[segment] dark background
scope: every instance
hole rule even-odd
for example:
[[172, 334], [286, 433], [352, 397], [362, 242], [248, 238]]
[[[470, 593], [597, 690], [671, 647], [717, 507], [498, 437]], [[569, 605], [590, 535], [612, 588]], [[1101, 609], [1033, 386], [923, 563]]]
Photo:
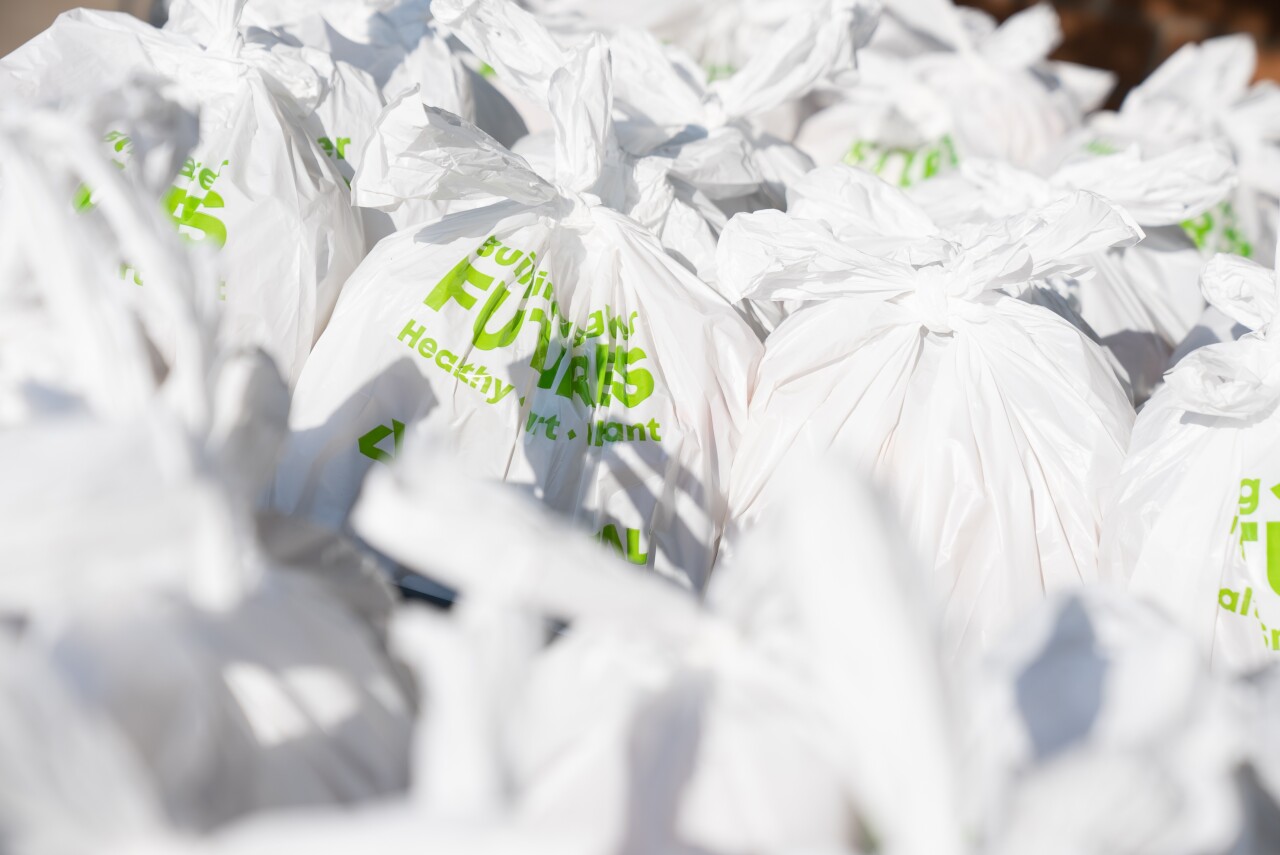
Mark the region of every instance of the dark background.
[[[1162, 61], [1182, 45], [1217, 35], [1241, 32], [1253, 35], [1259, 44], [1258, 77], [1280, 81], [1280, 0], [1057, 0], [1053, 4], [1060, 15], [1065, 39], [1054, 58], [1110, 69], [1119, 75], [1119, 86], [1110, 106], [1116, 106], [1124, 92], [1138, 83]], [[1029, 0], [957, 0], [963, 4], [980, 8], [1001, 19], [1034, 3]]]

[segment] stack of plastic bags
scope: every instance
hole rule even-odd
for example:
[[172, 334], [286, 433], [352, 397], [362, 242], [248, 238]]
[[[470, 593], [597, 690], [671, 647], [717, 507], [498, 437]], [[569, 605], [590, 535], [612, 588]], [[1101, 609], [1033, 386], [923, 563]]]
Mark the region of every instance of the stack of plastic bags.
[[120, 14], [74, 10], [0, 62], [0, 763], [0, 851], [17, 855], [416, 852], [614, 855], [1022, 855], [1262, 855], [1280, 850], [1280, 462], [1273, 450], [1280, 393], [1280, 279], [1275, 268], [1280, 97], [1253, 78], [1253, 44], [1236, 36], [1184, 47], [1108, 113], [1111, 74], [1052, 59], [1062, 33], [1052, 8], [1037, 5], [1002, 22], [944, 0], [739, 0], [630, 7], [589, 0], [173, 0], [161, 29]]

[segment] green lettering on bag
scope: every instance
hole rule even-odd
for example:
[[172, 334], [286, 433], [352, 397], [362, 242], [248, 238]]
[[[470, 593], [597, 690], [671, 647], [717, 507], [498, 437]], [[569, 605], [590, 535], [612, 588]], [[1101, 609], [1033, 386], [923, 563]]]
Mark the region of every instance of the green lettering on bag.
[[898, 185], [905, 187], [936, 176], [946, 169], [955, 168], [960, 163], [951, 135], [944, 135], [935, 143], [914, 148], [904, 147], [882, 146], [870, 140], [855, 140], [842, 159], [844, 163], [865, 168], [882, 177], [887, 173], [898, 172]]
[[476, 298], [463, 287], [468, 283], [482, 290], [487, 290], [494, 280], [493, 276], [486, 275], [473, 267], [469, 257], [460, 261], [432, 290], [424, 300], [425, 305], [439, 312], [451, 298], [465, 309], [471, 309], [475, 304]]
[[625, 551], [616, 525], [607, 523], [595, 537], [598, 541], [613, 548], [620, 557], [625, 557], [631, 564], [644, 565], [648, 564], [649, 553], [641, 551], [640, 537], [642, 533], [640, 529], [625, 528], [626, 542]]
[[1206, 251], [1236, 254], [1248, 258], [1253, 256], [1254, 249], [1240, 228], [1234, 208], [1230, 201], [1224, 201], [1215, 208], [1196, 217], [1182, 222], [1181, 226], [1200, 249]]

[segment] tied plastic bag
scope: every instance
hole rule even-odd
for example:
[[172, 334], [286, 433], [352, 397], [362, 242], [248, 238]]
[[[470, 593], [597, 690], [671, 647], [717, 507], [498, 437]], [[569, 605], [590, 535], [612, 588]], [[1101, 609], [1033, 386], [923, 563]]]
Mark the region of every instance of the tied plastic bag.
[[[342, 177], [308, 131], [309, 117], [325, 87], [311, 65], [270, 51], [245, 48], [234, 26], [240, 3], [218, 3], [221, 39], [207, 49], [183, 36], [155, 29], [126, 14], [78, 10], [61, 15], [51, 28], [0, 61], [0, 93], [62, 99], [124, 79], [140, 68], [175, 80], [175, 95], [186, 105], [199, 108], [202, 136], [163, 200], [180, 233], [195, 244], [215, 250], [221, 284], [216, 287], [227, 316], [226, 333], [236, 341], [263, 346], [289, 381], [295, 381], [313, 342], [323, 328], [343, 282], [363, 255], [363, 235]], [[105, 142], [128, 170], [130, 139], [117, 128], [109, 128]], [[150, 273], [129, 259], [133, 282], [144, 284]], [[86, 187], [76, 204], [91, 206], [95, 188]], [[313, 100], [300, 104], [296, 98], [305, 90]]]
[[830, 79], [855, 80], [855, 52], [869, 41], [878, 21], [879, 5], [855, 0], [836, 0], [803, 8], [787, 20], [752, 59], [726, 80], [707, 78], [671, 50], [665, 50], [653, 36], [635, 31], [622, 32], [612, 40], [619, 65], [617, 98], [632, 121], [619, 124], [619, 138], [623, 148], [634, 155], [658, 155], [673, 158], [673, 173], [721, 204], [729, 212], [784, 205], [786, 187], [812, 167], [812, 162], [793, 146], [763, 130], [757, 120], [773, 109], [801, 98], [821, 82]]
[[[514, 5], [490, 2], [484, 6], [486, 24], [510, 36], [500, 40], [506, 50], [518, 53], [520, 62], [537, 64], [541, 73], [530, 78], [495, 60], [504, 73], [503, 90], [518, 93], [522, 106], [533, 106], [549, 120], [547, 94], [551, 74], [568, 61], [568, 54], [561, 49], [541, 23]], [[394, 156], [381, 145], [375, 145], [373, 155], [380, 161], [366, 171], [355, 191], [363, 210], [378, 213], [389, 221], [396, 231], [437, 221], [449, 213], [467, 210], [500, 200], [500, 196], [477, 194], [467, 200], [449, 199], [403, 198], [396, 185], [386, 183], [386, 161]], [[376, 122], [384, 137], [391, 132], [388, 126], [397, 122], [397, 114], [411, 113], [418, 103], [452, 112], [469, 121], [472, 116], [432, 102], [431, 90], [419, 87], [399, 93]], [[539, 174], [554, 175], [554, 139], [548, 130], [546, 159], [550, 165]], [[480, 128], [497, 137], [503, 145], [515, 145], [517, 140], [527, 138], [525, 129], [514, 135], [495, 135], [488, 128]], [[432, 15], [440, 11], [440, 24], [453, 23], [450, 8], [432, 8]], [[490, 65], [484, 65], [492, 77], [495, 73]], [[473, 55], [467, 56], [476, 63], [481, 62]]]
[[1204, 262], [1194, 244], [1177, 224], [1211, 207], [1228, 194], [1234, 182], [1234, 167], [1228, 153], [1211, 143], [1203, 142], [1176, 149], [1158, 157], [1144, 158], [1135, 146], [1118, 154], [1094, 156], [1065, 165], [1046, 179], [992, 162], [969, 161], [953, 174], [912, 188], [911, 196], [941, 223], [976, 222], [1015, 215], [1030, 208], [1042, 207], [1079, 189], [1093, 192], [1122, 207], [1143, 228], [1144, 239], [1134, 246], [1098, 252], [1089, 258], [1090, 273], [1077, 277], [1056, 276], [1036, 287], [1032, 300], [1050, 288], [1117, 359], [1131, 383], [1136, 401], [1142, 404], [1161, 381], [1174, 347], [1184, 339], [1205, 309], [1198, 281]]
[[[371, 622], [320, 570], [288, 566], [260, 544], [252, 510], [285, 427], [288, 389], [265, 357], [215, 350], [210, 280], [175, 235], [154, 192], [169, 185], [163, 161], [177, 168], [186, 154], [179, 143], [150, 140], [150, 131], [186, 127], [170, 105], [147, 103], [156, 93], [140, 87], [103, 100], [104, 114], [137, 134], [139, 169], [120, 170], [100, 151], [101, 128], [79, 123], [83, 109], [46, 109], [31, 105], [0, 119], [0, 298], [50, 341], [25, 335], [22, 327], [0, 329], [0, 398], [6, 402], [0, 507], [9, 523], [0, 532], [0, 612], [5, 630], [15, 626], [27, 651], [48, 663], [78, 702], [111, 723], [145, 772], [167, 821], [203, 829], [252, 810], [289, 805], [357, 801], [404, 788], [411, 704]], [[59, 347], [64, 350], [59, 387], [23, 370]], [[149, 271], [146, 301], [118, 273], [125, 257]], [[80, 210], [73, 203], [75, 187], [93, 185], [96, 204]], [[150, 186], [137, 180], [156, 166]]]
[[624, 29], [645, 30], [692, 57], [710, 80], [725, 79], [756, 58], [774, 34], [798, 13], [804, 14], [826, 6], [827, 0], [723, 0], [691, 4], [670, 0], [632, 5], [612, 3], [607, 0], [531, 0], [526, 6], [543, 17], [556, 20], [581, 21], [583, 26], [609, 33]]
[[[889, 4], [885, 27], [859, 56], [859, 83], [841, 92], [838, 101], [805, 120], [794, 142], [820, 165], [842, 162], [866, 168], [898, 186], [908, 186], [949, 171], [969, 157], [988, 158], [1032, 169], [1053, 152], [1110, 88], [1085, 84], [1088, 90], [1103, 88], [1101, 98], [1073, 86], [1079, 67], [1052, 65], [1045, 60], [1061, 39], [1057, 14], [1045, 3], [1014, 14], [997, 27], [990, 17], [946, 2], [918, 2]], [[896, 44], [904, 29], [915, 35], [912, 47], [902, 51]]]
[[1119, 111], [1094, 114], [1081, 132], [1069, 141], [1064, 156], [1077, 156], [1081, 150], [1114, 151], [1138, 142], [1146, 153], [1159, 154], [1197, 140], [1215, 141], [1230, 148], [1238, 169], [1239, 181], [1228, 200], [1184, 222], [1184, 226], [1206, 254], [1229, 252], [1258, 259], [1271, 259], [1275, 256], [1277, 224], [1280, 205], [1280, 87], [1270, 81], [1251, 84], [1255, 71], [1257, 49], [1251, 36], [1231, 35], [1183, 46], [1127, 95]]
[[[348, 188], [358, 166], [361, 153], [384, 106], [382, 94], [372, 76], [359, 68], [331, 57], [321, 50], [295, 45], [290, 35], [247, 26], [244, 19], [252, 16], [242, 13], [239, 25], [244, 44], [240, 56], [276, 74], [290, 89], [296, 100], [309, 106], [305, 124], [307, 132], [337, 169]], [[164, 29], [189, 35], [205, 47], [226, 37], [210, 14], [217, 11], [217, 4], [201, 0], [176, 0]], [[360, 209], [366, 249], [396, 229], [387, 214], [375, 210]], [[299, 62], [314, 69], [320, 88], [318, 98], [314, 91], [317, 81], [294, 73]], [[258, 9], [255, 3], [245, 8]]]
[[[716, 573], [705, 610], [692, 595], [610, 558], [541, 508], [507, 489], [465, 478], [445, 454], [416, 443], [393, 468], [372, 474], [352, 519], [356, 530], [378, 548], [456, 587], [471, 617], [499, 609], [568, 621], [569, 629], [516, 670], [517, 679], [490, 683], [498, 780], [509, 781], [515, 813], [538, 829], [577, 829], [597, 851], [840, 851], [871, 835], [891, 852], [962, 852], [954, 760], [930, 634], [907, 592], [914, 570], [877, 496], [834, 466], [805, 461], [787, 481], [788, 502], [760, 528], [739, 563]], [[492, 538], [471, 507], [486, 507], [505, 521], [510, 537]], [[857, 561], [826, 533], [837, 525], [863, 548]], [[488, 649], [514, 624], [490, 619]]]
[[[866, 39], [875, 23], [875, 9], [845, 0], [798, 16], [770, 42], [770, 48], [731, 80], [707, 83], [696, 66], [646, 33], [622, 30], [611, 38], [614, 98], [622, 119], [601, 134], [606, 141], [605, 159], [624, 175], [625, 196], [614, 207], [651, 229], [671, 254], [710, 284], [716, 286], [715, 247], [719, 232], [727, 220], [723, 208], [731, 210], [782, 205], [784, 185], [806, 172], [812, 164], [790, 146], [759, 131], [750, 118], [805, 93], [821, 77], [849, 69], [855, 47]], [[437, 3], [439, 17], [529, 100], [546, 103], [551, 75], [567, 61], [567, 54], [537, 19], [504, 0], [482, 0], [465, 4]], [[515, 149], [546, 174], [552, 174], [554, 137], [524, 139]], [[778, 318], [758, 318], [751, 307], [744, 307], [744, 317], [759, 329], [772, 329]]]
[[[156, 556], [183, 538], [205, 545], [205, 557], [184, 568], [182, 584], [194, 599], [211, 606], [233, 600], [242, 584], [210, 569], [226, 554], [216, 544], [231, 526], [209, 489], [188, 479], [192, 463], [187, 432], [207, 433], [213, 415], [206, 376], [211, 366], [213, 332], [204, 319], [213, 285], [179, 248], [154, 194], [167, 185], [186, 153], [182, 140], [194, 138], [194, 117], [160, 98], [153, 82], [135, 80], [117, 94], [54, 109], [26, 104], [0, 113], [0, 385], [0, 423], [9, 459], [3, 504], [10, 523], [0, 534], [13, 572], [4, 574], [0, 611], [18, 619], [85, 598], [117, 596], [131, 585], [123, 572], [92, 573], [89, 545], [113, 531], [124, 533], [137, 508], [146, 508], [161, 527], [171, 510], [174, 541], [152, 545]], [[100, 123], [122, 121], [138, 141], [138, 170], [123, 172], [100, 151]], [[120, 271], [126, 257], [152, 270], [153, 284], [147, 302], [137, 301]], [[161, 559], [133, 563], [132, 581], [171, 585], [176, 570]], [[150, 454], [127, 482], [117, 480], [120, 455], [133, 459], [142, 448]], [[72, 205], [77, 186], [97, 186], [97, 204], [88, 210]], [[82, 456], [75, 478], [53, 478], [47, 466]], [[127, 564], [123, 549], [96, 556], [99, 565]], [[166, 505], [156, 508], [146, 495], [161, 484], [169, 488]], [[118, 501], [89, 514], [89, 507], [113, 491]]]
[[1139, 416], [1104, 536], [1104, 572], [1129, 583], [1133, 590], [1159, 604], [1187, 626], [1215, 665], [1232, 670], [1251, 669], [1272, 661], [1280, 646], [1280, 601], [1280, 563], [1273, 542], [1280, 545], [1280, 524], [1267, 521], [1277, 513], [1280, 494], [1270, 488], [1280, 482], [1275, 454], [1280, 378], [1275, 319], [1280, 306], [1280, 289], [1274, 272], [1237, 256], [1218, 255], [1207, 265], [1201, 285], [1210, 304], [1253, 332], [1235, 341], [1203, 347], [1180, 360]]
[[1093, 251], [1133, 242], [1140, 233], [1123, 214], [1093, 194], [1078, 192], [1019, 217], [943, 230], [899, 191], [867, 173], [846, 166], [815, 170], [793, 191], [788, 214], [760, 212], [731, 219], [720, 245], [721, 274], [748, 298], [810, 301], [772, 333], [757, 375], [748, 431], [735, 462], [730, 499], [731, 523], [722, 550], [731, 555], [741, 534], [778, 507], [770, 489], [771, 474], [793, 454], [829, 448], [842, 449], [888, 491], [902, 514], [912, 546], [925, 558], [935, 590], [946, 594], [945, 639], [949, 652], [980, 650], [1020, 611], [1050, 592], [1094, 580], [1104, 497], [1122, 461], [1134, 412], [1100, 348], [1053, 313], [1013, 298], [1037, 278], [1075, 268]]
[[[424, 92], [429, 104], [469, 117], [475, 115], [472, 93], [466, 70], [432, 20], [430, 1], [418, 0], [250, 0], [242, 16], [242, 25], [271, 31], [369, 73], [388, 100], [417, 85]], [[176, 0], [170, 9], [166, 27], [196, 37], [216, 25], [200, 0]]]
[[387, 117], [355, 183], [365, 193], [365, 172], [391, 195], [450, 199], [505, 196], [505, 200], [386, 238], [348, 282], [340, 305], [295, 393], [289, 444], [276, 481], [273, 505], [329, 525], [341, 526], [369, 467], [397, 455], [408, 427], [432, 411], [448, 428], [446, 443], [480, 472], [531, 487], [538, 496], [626, 554], [630, 560], [701, 587], [708, 575], [722, 524], [728, 467], [744, 417], [750, 374], [759, 356], [758, 341], [729, 305], [670, 258], [644, 229], [595, 200], [617, 197], [617, 176], [606, 156], [608, 61], [603, 44], [593, 41], [551, 83], [559, 121], [556, 184], [535, 175], [523, 161], [459, 118], [404, 100]]

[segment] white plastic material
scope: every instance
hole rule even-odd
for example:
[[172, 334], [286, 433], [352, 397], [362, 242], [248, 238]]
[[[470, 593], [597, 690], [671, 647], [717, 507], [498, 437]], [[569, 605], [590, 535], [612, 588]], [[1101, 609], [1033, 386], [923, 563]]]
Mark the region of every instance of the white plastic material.
[[395, 456], [410, 426], [430, 412], [448, 431], [444, 441], [479, 472], [531, 487], [540, 498], [631, 558], [700, 588], [709, 573], [723, 518], [728, 467], [739, 434], [760, 345], [728, 304], [671, 259], [645, 230], [592, 199], [616, 197], [616, 171], [607, 159], [608, 99], [598, 88], [608, 85], [607, 52], [596, 41], [579, 53], [570, 70], [555, 73], [550, 98], [558, 107], [557, 185], [546, 182], [512, 154], [459, 118], [404, 100], [390, 111], [355, 183], [361, 194], [380, 186], [380, 198], [460, 199], [501, 196], [505, 200], [386, 238], [353, 276], [294, 396], [291, 439], [274, 490], [275, 507], [332, 525], [343, 523], [369, 467]]
[[[121, 812], [156, 807], [168, 823], [201, 829], [267, 807], [364, 800], [406, 787], [410, 704], [367, 616], [349, 605], [360, 600], [323, 577], [324, 561], [299, 569], [267, 556], [257, 539], [251, 504], [270, 468], [287, 406], [286, 387], [263, 356], [213, 350], [211, 283], [181, 244], [152, 191], [169, 183], [156, 160], [181, 163], [186, 125], [146, 87], [137, 86], [102, 99], [102, 121], [123, 122], [138, 142], [137, 170], [119, 170], [100, 148], [101, 127], [79, 123], [84, 108], [45, 109], [33, 104], [0, 118], [0, 301], [18, 310], [15, 324], [0, 328], [0, 394], [8, 407], [0, 453], [0, 510], [7, 522], [0, 530], [0, 633], [19, 632], [24, 649], [64, 680], [69, 695], [109, 726], [138, 768], [120, 768]], [[22, 371], [60, 350], [61, 386]], [[148, 271], [145, 299], [119, 271], [124, 257]], [[130, 804], [136, 770], [144, 772], [155, 801]], [[105, 832], [125, 833], [140, 820], [126, 814], [114, 830], [89, 816]], [[92, 207], [73, 206], [77, 187], [94, 187]], [[33, 779], [32, 802], [78, 794], [41, 792]], [[109, 758], [84, 754], [87, 775]], [[67, 751], [83, 753], [79, 734], [67, 733]], [[164, 144], [150, 137], [168, 127], [179, 133]]]
[[[369, 74], [388, 100], [417, 85], [427, 103], [472, 119], [475, 107], [466, 69], [434, 25], [428, 0], [247, 0], [240, 21], [242, 27], [267, 29]], [[175, 0], [170, 8], [166, 28], [203, 41], [217, 30], [216, 5], [208, 0]]]
[[1280, 205], [1280, 86], [1268, 81], [1252, 84], [1258, 52], [1251, 35], [1225, 36], [1183, 46], [1127, 96], [1118, 113], [1097, 113], [1073, 142], [1069, 154], [1082, 147], [1119, 149], [1136, 142], [1147, 152], [1157, 154], [1200, 140], [1214, 141], [1230, 148], [1239, 172], [1239, 183], [1227, 201], [1187, 222], [1188, 229], [1206, 253], [1231, 252], [1266, 261], [1274, 257]]
[[1280, 306], [1280, 289], [1274, 272], [1237, 256], [1219, 255], [1210, 262], [1203, 275], [1204, 295], [1214, 307], [1254, 332], [1234, 341], [1202, 347], [1182, 359], [1169, 374], [1166, 384], [1147, 404], [1137, 421], [1113, 510], [1108, 513], [1104, 542], [1104, 568], [1109, 576], [1127, 580], [1135, 592], [1154, 601], [1187, 626], [1215, 665], [1231, 670], [1251, 669], [1274, 661], [1280, 646], [1280, 615], [1280, 523], [1268, 522], [1280, 509], [1280, 495], [1270, 488], [1280, 483], [1280, 462], [1275, 455], [1280, 381], [1275, 320]]
[[[322, 331], [343, 282], [363, 254], [363, 235], [341, 176], [305, 127], [315, 102], [298, 104], [295, 95], [306, 90], [317, 100], [324, 88], [316, 72], [304, 62], [243, 47], [234, 24], [234, 3], [219, 4], [232, 24], [208, 50], [182, 36], [157, 30], [125, 14], [80, 10], [66, 13], [48, 30], [0, 61], [0, 93], [63, 99], [120, 82], [141, 69], [175, 79], [179, 98], [200, 110], [201, 138], [165, 200], [180, 232], [194, 243], [217, 249], [228, 334], [236, 340], [264, 347], [287, 379], [295, 381], [316, 336]], [[127, 144], [120, 145], [117, 156], [127, 163]], [[138, 268], [137, 280], [145, 282], [149, 271]]]
[[1091, 272], [1078, 278], [1056, 277], [1044, 286], [1057, 290], [1119, 361], [1132, 385], [1136, 401], [1142, 404], [1161, 381], [1173, 348], [1187, 335], [1205, 308], [1198, 284], [1203, 261], [1195, 245], [1177, 224], [1210, 208], [1230, 193], [1236, 173], [1229, 154], [1213, 143], [1203, 142], [1176, 149], [1157, 157], [1144, 158], [1135, 146], [1118, 154], [1082, 158], [1064, 166], [1046, 180], [994, 162], [969, 160], [952, 174], [913, 188], [911, 196], [942, 222], [974, 222], [1015, 215], [1031, 207], [1040, 207], [1077, 189], [1096, 193], [1121, 207], [1148, 231], [1136, 246], [1096, 253], [1090, 259]]
[[[860, 84], [845, 90], [840, 101], [806, 120], [796, 136], [796, 145], [821, 165], [843, 161], [864, 167], [903, 187], [949, 170], [970, 157], [997, 159], [1031, 169], [1056, 151], [1065, 135], [1077, 128], [1097, 97], [1094, 80], [1080, 81], [1084, 91], [1074, 92], [1066, 82], [1081, 79], [1069, 69], [1061, 82], [1046, 58], [1061, 39], [1057, 14], [1044, 2], [1014, 14], [997, 27], [991, 21], [981, 28], [969, 27], [978, 13], [943, 2], [891, 3], [887, 15], [893, 24], [905, 18], [927, 47], [898, 52], [893, 44], [876, 38], [859, 56]], [[899, 31], [898, 27], [886, 26], [886, 40]]]
[[1241, 765], [1251, 753], [1255, 732], [1248, 730], [1232, 689], [1210, 673], [1193, 640], [1156, 607], [1115, 589], [1094, 587], [1054, 598], [1029, 612], [1003, 640], [969, 684], [972, 703], [968, 712], [966, 751], [974, 789], [968, 793], [984, 814], [983, 824], [997, 843], [987, 849], [1001, 855], [1124, 852], [1146, 855], [1235, 851], [1238, 838], [1252, 834], [1245, 799], [1237, 799]]
[[[627, 173], [625, 201], [607, 203], [638, 220], [656, 234], [670, 252], [705, 281], [715, 285], [715, 242], [727, 218], [716, 203], [735, 209], [781, 205], [785, 186], [813, 165], [792, 147], [761, 132], [751, 119], [783, 103], [800, 98], [822, 78], [850, 71], [854, 50], [874, 29], [876, 8], [850, 0], [841, 0], [797, 15], [769, 43], [764, 51], [730, 80], [710, 81], [688, 60], [647, 33], [624, 29], [611, 37], [613, 89], [623, 119], [607, 132], [606, 157]], [[532, 102], [546, 104], [552, 74], [567, 62], [567, 54], [540, 21], [506, 0], [481, 0], [465, 3], [438, 0], [434, 8], [439, 19], [496, 69], [497, 77]], [[526, 140], [519, 149], [527, 153], [531, 147]]]
[[769, 339], [757, 379], [748, 434], [735, 462], [730, 503], [732, 524], [724, 549], [736, 549], [736, 538], [777, 506], [770, 489], [771, 474], [793, 454], [829, 448], [842, 449], [890, 493], [904, 518], [910, 543], [930, 566], [934, 589], [947, 599], [944, 623], [949, 651], [981, 649], [1024, 608], [1050, 591], [1094, 581], [1104, 498], [1123, 458], [1134, 413], [1100, 349], [1067, 322], [1042, 308], [1012, 298], [1033, 279], [1076, 267], [1093, 251], [1133, 242], [1140, 233], [1121, 213], [1094, 195], [1079, 192], [1018, 217], [944, 231], [899, 191], [859, 169], [835, 167], [816, 170], [795, 188], [788, 214], [762, 212], [733, 218], [720, 243], [721, 274], [749, 297], [819, 301], [788, 318]]
[[[614, 42], [622, 70], [618, 76], [618, 100], [636, 116], [663, 129], [702, 129], [691, 138], [667, 143], [676, 159], [674, 173], [716, 200], [729, 200], [752, 193], [745, 189], [760, 185], [761, 197], [749, 207], [781, 206], [786, 186], [813, 166], [809, 159], [789, 144], [762, 131], [755, 120], [780, 105], [801, 98], [822, 81], [832, 78], [853, 79], [856, 52], [872, 36], [878, 19], [879, 5], [851, 0], [836, 0], [802, 8], [774, 33], [758, 54], [728, 79], [708, 79], [664, 50], [653, 36], [632, 32], [621, 34]], [[653, 130], [622, 124], [619, 133], [623, 148], [635, 155], [651, 153]]]
[[[782, 479], [788, 501], [762, 525], [733, 565], [717, 569], [704, 611], [691, 595], [610, 559], [567, 527], [507, 490], [462, 478], [448, 456], [420, 445], [406, 450], [405, 465], [373, 474], [354, 516], [355, 527], [372, 544], [461, 590], [463, 606], [479, 611], [526, 609], [571, 623], [564, 635], [518, 670], [517, 682], [490, 684], [502, 726], [497, 760], [511, 782], [518, 814], [540, 828], [576, 828], [603, 850], [662, 852], [683, 846], [710, 851], [832, 851], [867, 827], [893, 852], [960, 853], [954, 750], [941, 712], [944, 702], [932, 641], [912, 596], [915, 569], [877, 495], [844, 475], [838, 460], [804, 461]], [[488, 507], [508, 524], [508, 537], [494, 539], [471, 507]], [[858, 558], [825, 534], [834, 526], [860, 545]], [[563, 560], [544, 561], [547, 548]]]

